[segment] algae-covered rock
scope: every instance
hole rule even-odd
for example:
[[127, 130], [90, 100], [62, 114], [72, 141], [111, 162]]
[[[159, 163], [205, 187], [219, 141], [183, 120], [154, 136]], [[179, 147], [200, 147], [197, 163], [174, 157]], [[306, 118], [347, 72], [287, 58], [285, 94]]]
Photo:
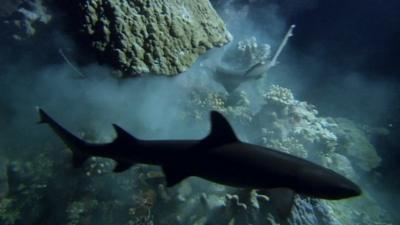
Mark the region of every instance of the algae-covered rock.
[[146, 0], [142, 1], [134, 0], [111, 0], [107, 1], [101, 0], [78, 1], [78, 7], [80, 18], [81, 32], [95, 50], [101, 61], [110, 64], [124, 75], [132, 75], [152, 72], [158, 74], [174, 75], [182, 72], [189, 68], [199, 55], [212, 47], [221, 46], [232, 39], [224, 24], [211, 5], [208, 0], [193, 1], [189, 0]]

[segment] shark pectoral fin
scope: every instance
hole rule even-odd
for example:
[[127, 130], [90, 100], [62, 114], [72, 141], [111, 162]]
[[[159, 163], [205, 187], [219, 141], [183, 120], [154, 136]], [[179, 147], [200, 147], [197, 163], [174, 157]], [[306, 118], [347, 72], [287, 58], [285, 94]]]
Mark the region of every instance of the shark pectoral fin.
[[187, 175], [187, 174], [182, 171], [182, 169], [174, 167], [164, 166], [162, 168], [165, 175], [166, 181], [166, 185], [167, 187], [171, 187], [179, 183], [183, 180], [190, 176]]
[[113, 172], [120, 173], [118, 172], [123, 172], [127, 170], [133, 166], [135, 164], [122, 162], [117, 162], [117, 164], [113, 170]]
[[278, 215], [281, 219], [286, 219], [291, 215], [291, 211], [293, 207], [294, 203], [294, 197], [295, 193], [291, 189], [287, 188], [274, 188], [276, 189], [271, 189], [266, 191], [267, 196], [271, 199], [270, 200], [272, 206], [276, 211]]
[[82, 166], [86, 160], [90, 157], [89, 155], [81, 152], [76, 151], [74, 152], [73, 153], [72, 160], [73, 166], [74, 168], [78, 168]]

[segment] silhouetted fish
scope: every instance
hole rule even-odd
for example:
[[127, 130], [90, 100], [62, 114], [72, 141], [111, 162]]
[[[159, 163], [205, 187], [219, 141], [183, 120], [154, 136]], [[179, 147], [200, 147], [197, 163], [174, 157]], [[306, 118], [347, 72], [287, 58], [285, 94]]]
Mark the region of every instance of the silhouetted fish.
[[161, 166], [165, 174], [167, 186], [172, 186], [191, 176], [197, 176], [218, 183], [235, 187], [258, 189], [275, 189], [284, 194], [286, 200], [280, 205], [281, 215], [289, 215], [293, 202], [293, 192], [312, 197], [327, 199], [341, 199], [356, 196], [361, 194], [360, 188], [347, 178], [333, 171], [301, 158], [268, 148], [242, 142], [238, 139], [228, 121], [219, 113], [215, 111], [211, 112], [211, 132], [207, 137], [201, 140], [139, 140], [117, 125], [113, 125], [117, 135], [116, 139], [110, 143], [102, 144], [93, 144], [85, 142], [72, 134], [46, 114], [42, 109], [38, 108], [41, 123], [48, 123], [50, 126], [73, 152], [73, 162], [74, 166], [80, 166], [91, 156], [97, 156], [115, 159], [118, 163], [113, 171], [118, 172], [126, 170], [136, 163], [152, 164]]

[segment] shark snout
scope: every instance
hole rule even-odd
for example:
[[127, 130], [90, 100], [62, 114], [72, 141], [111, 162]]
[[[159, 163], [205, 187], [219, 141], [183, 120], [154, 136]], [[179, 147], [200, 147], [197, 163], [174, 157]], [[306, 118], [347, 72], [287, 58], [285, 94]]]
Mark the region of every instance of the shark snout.
[[[332, 197], [327, 199], [338, 199], [349, 198], [358, 196], [362, 194], [362, 192], [361, 188], [350, 180], [343, 176], [337, 174], [336, 176], [335, 174], [336, 180], [335, 182], [331, 184], [332, 192], [332, 193], [336, 193], [335, 194], [331, 196]], [[334, 178], [333, 181], [335, 180]]]
[[362, 192], [359, 186], [344, 176], [339, 174], [332, 170], [323, 168], [315, 168], [313, 169], [306, 169], [302, 171], [303, 181], [308, 181], [302, 183], [301, 193], [302, 192], [312, 196], [325, 199], [336, 200], [354, 197], [360, 195]]
[[362, 191], [358, 185], [354, 183], [349, 180], [347, 180], [346, 185], [340, 188], [342, 188], [344, 193], [346, 193], [347, 196], [345, 197], [353, 197], [358, 196], [362, 194]]

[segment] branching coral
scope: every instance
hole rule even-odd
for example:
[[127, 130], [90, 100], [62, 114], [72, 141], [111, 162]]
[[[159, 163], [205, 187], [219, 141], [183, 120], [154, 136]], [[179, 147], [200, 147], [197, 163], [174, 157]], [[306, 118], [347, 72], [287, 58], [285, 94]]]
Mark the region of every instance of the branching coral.
[[308, 154], [307, 150], [305, 148], [300, 142], [300, 141], [295, 138], [291, 137], [289, 137], [281, 139], [276, 139], [262, 137], [263, 144], [264, 146], [279, 150], [284, 152], [304, 158], [307, 158]]
[[275, 105], [282, 108], [283, 107], [288, 106], [294, 103], [294, 98], [293, 94], [289, 89], [276, 85], [271, 85], [271, 87], [267, 89], [263, 95], [265, 99], [266, 105]]
[[[328, 154], [335, 151], [337, 143], [337, 136], [332, 132], [332, 128], [337, 126], [332, 119], [318, 117], [318, 112], [313, 105], [295, 100], [291, 90], [273, 84], [264, 94], [265, 104], [260, 112], [256, 117], [258, 122], [265, 124], [263, 132], [263, 143], [278, 147], [278, 149], [287, 149], [288, 147], [293, 150], [296, 149], [300, 152], [291, 151], [294, 155], [306, 156], [305, 150], [310, 148], [317, 149], [319, 151], [312, 154]], [[289, 143], [294, 143], [292, 144], [288, 146]]]
[[249, 107], [250, 105], [250, 101], [245, 92], [240, 92], [238, 98], [234, 104], [228, 104], [228, 96], [226, 93], [216, 92], [207, 92], [193, 91], [189, 102], [186, 106], [187, 110], [185, 111], [188, 118], [194, 118], [198, 120], [208, 120], [209, 113], [212, 109], [223, 113], [229, 117], [243, 124], [249, 124], [252, 118], [252, 114]]

